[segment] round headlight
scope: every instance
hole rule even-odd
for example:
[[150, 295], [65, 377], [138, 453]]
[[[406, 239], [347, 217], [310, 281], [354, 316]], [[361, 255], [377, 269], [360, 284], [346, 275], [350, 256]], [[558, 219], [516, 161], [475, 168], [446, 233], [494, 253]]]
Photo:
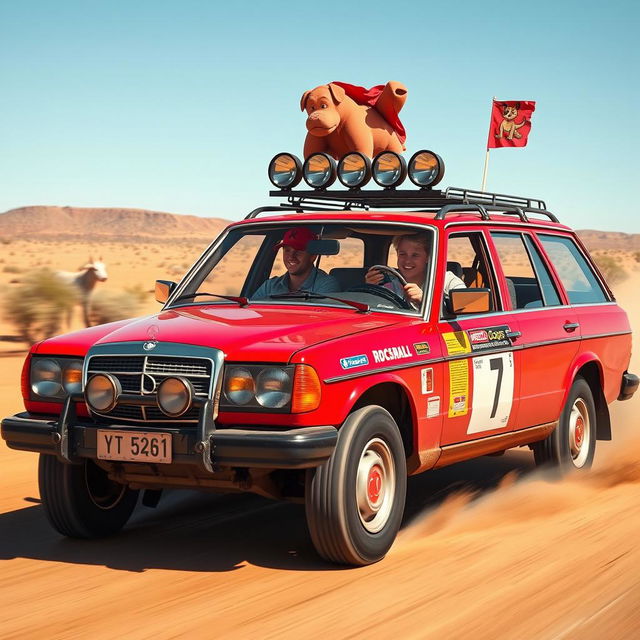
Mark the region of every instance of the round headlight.
[[288, 153], [279, 153], [270, 161], [268, 171], [269, 178], [273, 185], [282, 189], [293, 188], [299, 183], [302, 177], [302, 165], [300, 160], [292, 154]]
[[68, 395], [81, 392], [82, 388], [82, 371], [83, 365], [82, 361], [77, 361], [73, 360], [65, 364], [62, 375], [62, 381], [64, 389]]
[[316, 153], [308, 157], [303, 164], [303, 175], [304, 179], [309, 186], [316, 189], [322, 189], [328, 187], [335, 181], [337, 173], [336, 163], [334, 158], [325, 153]]
[[411, 157], [408, 167], [408, 174], [411, 181], [416, 185], [423, 188], [431, 187], [439, 183], [444, 175], [444, 161], [436, 154], [427, 150], [422, 150], [417, 152]]
[[60, 396], [62, 392], [62, 373], [61, 368], [58, 362], [52, 359], [46, 358], [34, 358], [31, 370], [31, 387], [33, 392], [39, 396], [46, 397], [53, 397]]
[[267, 408], [282, 408], [291, 400], [292, 382], [291, 377], [285, 370], [278, 368], [263, 369], [257, 377], [256, 386], [256, 399], [259, 404]]
[[225, 395], [229, 401], [237, 405], [245, 405], [252, 401], [255, 397], [255, 383], [250, 371], [243, 368], [233, 368], [228, 373], [225, 380], [225, 387], [224, 391]]
[[191, 407], [195, 393], [192, 385], [188, 379], [180, 377], [169, 377], [162, 381], [157, 390], [157, 400], [160, 410], [169, 417], [178, 417], [184, 414]]
[[122, 389], [119, 380], [112, 375], [107, 373], [96, 373], [87, 382], [85, 389], [85, 399], [90, 408], [96, 412], [108, 412], [115, 408], [118, 398], [122, 394]]
[[371, 179], [371, 162], [368, 157], [358, 152], [353, 152], [344, 156], [340, 161], [337, 168], [338, 178], [342, 184], [350, 188], [359, 188], [366, 184]]
[[379, 185], [386, 188], [394, 188], [403, 182], [407, 175], [407, 168], [405, 158], [394, 152], [386, 152], [379, 153], [372, 162], [372, 173], [374, 181]]

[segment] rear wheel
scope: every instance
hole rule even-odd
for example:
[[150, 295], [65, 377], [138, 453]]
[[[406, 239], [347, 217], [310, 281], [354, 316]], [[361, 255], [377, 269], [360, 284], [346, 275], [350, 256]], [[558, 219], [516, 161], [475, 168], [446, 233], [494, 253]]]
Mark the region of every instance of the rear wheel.
[[595, 406], [591, 390], [587, 382], [579, 376], [574, 382], [571, 388], [565, 405], [561, 413], [558, 426], [553, 433], [544, 440], [533, 445], [535, 461], [537, 465], [551, 466], [565, 472], [575, 469], [589, 469], [593, 462], [596, 443], [596, 417]]
[[76, 538], [92, 538], [106, 536], [117, 532], [126, 524], [137, 502], [138, 492], [130, 489], [125, 485], [110, 480], [106, 472], [89, 459], [79, 464], [66, 464], [61, 462], [54, 456], [41, 454], [39, 462], [39, 485], [42, 502], [49, 521], [58, 532], [66, 536]]
[[367, 406], [351, 414], [339, 430], [336, 447], [330, 459], [323, 466], [307, 471], [305, 504], [308, 525], [313, 543], [319, 554], [325, 559], [342, 564], [365, 565], [381, 560], [393, 544], [401, 523], [406, 497], [406, 461], [403, 443], [396, 423], [386, 410], [378, 406]]

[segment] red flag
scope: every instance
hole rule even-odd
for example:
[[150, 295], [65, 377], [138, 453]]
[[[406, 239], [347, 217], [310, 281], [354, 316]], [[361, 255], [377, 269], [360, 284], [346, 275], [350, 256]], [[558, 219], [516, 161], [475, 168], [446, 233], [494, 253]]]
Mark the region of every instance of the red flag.
[[535, 101], [501, 101], [493, 100], [491, 119], [487, 148], [512, 147], [522, 147], [526, 146], [531, 128], [531, 117], [535, 109]]

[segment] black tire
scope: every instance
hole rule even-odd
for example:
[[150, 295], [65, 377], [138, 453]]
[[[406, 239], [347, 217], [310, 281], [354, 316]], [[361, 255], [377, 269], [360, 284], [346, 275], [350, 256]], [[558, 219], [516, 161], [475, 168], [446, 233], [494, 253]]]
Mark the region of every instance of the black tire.
[[109, 480], [107, 473], [90, 460], [86, 460], [79, 464], [66, 464], [58, 460], [55, 456], [41, 454], [39, 461], [39, 485], [41, 498], [49, 523], [62, 535], [74, 538], [93, 538], [106, 536], [116, 533], [125, 525], [134, 509], [138, 498], [138, 491], [131, 490], [127, 486]]
[[596, 441], [596, 416], [595, 405], [592, 392], [587, 382], [581, 377], [577, 377], [570, 390], [567, 399], [560, 416], [557, 428], [544, 440], [533, 445], [534, 458], [537, 465], [554, 468], [563, 473], [573, 470], [588, 470], [592, 465], [595, 453]]
[[381, 407], [373, 405], [358, 410], [350, 415], [339, 430], [336, 447], [330, 459], [321, 466], [307, 471], [305, 494], [306, 517], [313, 544], [321, 557], [336, 563], [354, 565], [367, 565], [381, 560], [394, 542], [401, 523], [405, 506], [407, 478], [404, 446], [397, 426], [391, 415]]

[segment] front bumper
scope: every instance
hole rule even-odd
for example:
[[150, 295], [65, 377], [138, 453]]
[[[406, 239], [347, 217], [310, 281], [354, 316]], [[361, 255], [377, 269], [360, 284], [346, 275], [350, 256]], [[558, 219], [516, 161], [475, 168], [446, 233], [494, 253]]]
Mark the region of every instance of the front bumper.
[[106, 425], [97, 425], [89, 419], [78, 419], [70, 420], [63, 410], [62, 416], [45, 417], [22, 413], [3, 419], [1, 425], [1, 434], [9, 448], [56, 455], [63, 460], [71, 462], [81, 458], [97, 458], [96, 431], [111, 426], [138, 432], [142, 431], [172, 433], [172, 464], [196, 464], [210, 472], [220, 467], [232, 467], [288, 469], [299, 469], [320, 466], [331, 456], [337, 440], [337, 429], [332, 426], [320, 426], [286, 429], [257, 429], [249, 427], [214, 429], [207, 436], [208, 440], [203, 447], [200, 435], [196, 429], [181, 429], [160, 426], [152, 431], [142, 426]]
[[619, 393], [618, 400], [627, 400], [631, 398], [634, 394], [638, 388], [640, 381], [638, 377], [634, 374], [627, 372], [625, 372], [622, 377], [621, 388]]

